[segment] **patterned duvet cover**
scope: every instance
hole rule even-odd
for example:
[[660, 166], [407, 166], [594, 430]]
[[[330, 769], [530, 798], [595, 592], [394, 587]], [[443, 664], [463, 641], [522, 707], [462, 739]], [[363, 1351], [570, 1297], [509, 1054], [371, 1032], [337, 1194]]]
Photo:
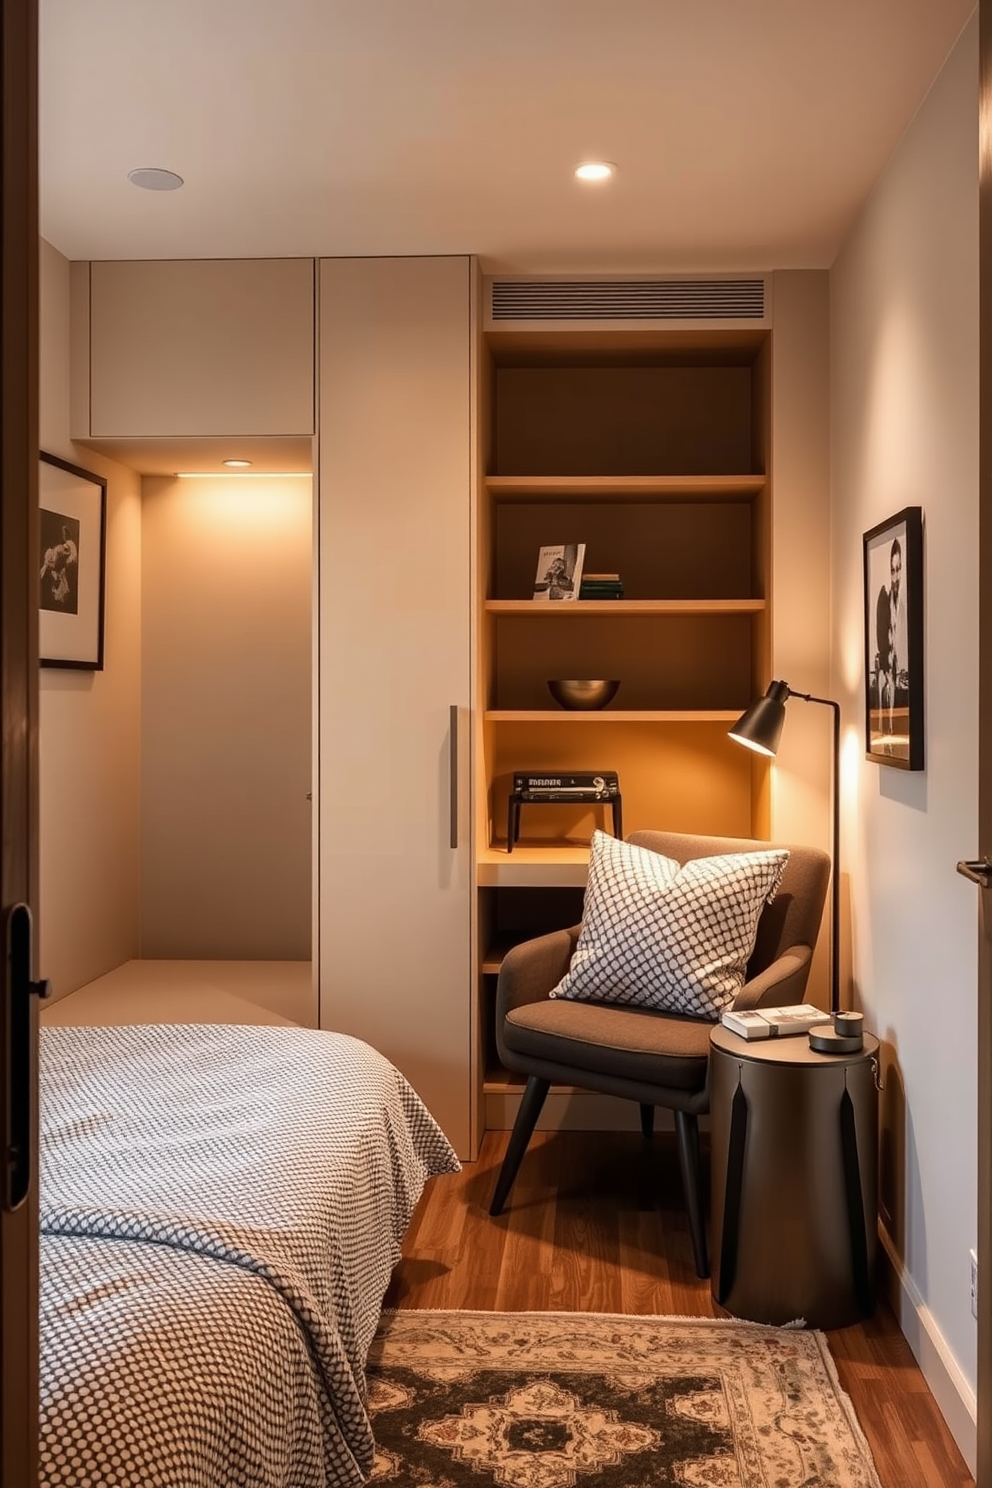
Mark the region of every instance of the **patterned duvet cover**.
[[375, 1450], [365, 1404], [364, 1362], [404, 1233], [427, 1176], [458, 1170], [458, 1161], [439, 1128], [401, 1074], [371, 1047], [347, 1036], [305, 1029], [210, 1025], [47, 1028], [41, 1033], [41, 1483], [53, 1488], [351, 1488], [367, 1479]]

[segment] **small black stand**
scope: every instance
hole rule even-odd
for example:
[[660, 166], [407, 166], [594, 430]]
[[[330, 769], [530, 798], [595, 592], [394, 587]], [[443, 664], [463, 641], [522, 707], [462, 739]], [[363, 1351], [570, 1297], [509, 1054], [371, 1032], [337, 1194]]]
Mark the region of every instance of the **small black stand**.
[[523, 804], [592, 804], [611, 805], [612, 812], [613, 835], [619, 839], [623, 837], [622, 824], [622, 797], [618, 791], [605, 799], [601, 793], [591, 794], [584, 800], [579, 796], [573, 796], [566, 801], [535, 802], [532, 793], [526, 792], [521, 793], [511, 792], [508, 802], [507, 852], [512, 853], [514, 845], [519, 839], [520, 823], [520, 809]]

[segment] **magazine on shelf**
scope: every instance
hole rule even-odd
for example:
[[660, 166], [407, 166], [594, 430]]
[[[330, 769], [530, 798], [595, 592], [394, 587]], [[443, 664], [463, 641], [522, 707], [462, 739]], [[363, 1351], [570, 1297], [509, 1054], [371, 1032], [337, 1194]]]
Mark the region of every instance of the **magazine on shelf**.
[[721, 1023], [731, 1031], [748, 1040], [805, 1034], [809, 1029], [832, 1023], [832, 1015], [810, 1004], [782, 1006], [748, 1010], [725, 1010], [721, 1016]]
[[585, 551], [585, 544], [571, 544], [540, 547], [533, 598], [539, 601], [573, 601], [578, 598], [582, 575]]

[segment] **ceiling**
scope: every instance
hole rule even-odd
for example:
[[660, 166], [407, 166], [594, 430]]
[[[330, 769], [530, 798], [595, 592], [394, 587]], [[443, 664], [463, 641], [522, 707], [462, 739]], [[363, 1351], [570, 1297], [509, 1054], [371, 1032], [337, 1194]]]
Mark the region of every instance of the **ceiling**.
[[[972, 12], [975, 0], [166, 0], [40, 0], [40, 206], [42, 235], [70, 259], [476, 253], [489, 271], [695, 271], [829, 266], [859, 208]], [[175, 193], [139, 190], [126, 180], [129, 169], [167, 167], [186, 181]], [[589, 156], [615, 161], [620, 174], [606, 186], [580, 186], [571, 167]]]

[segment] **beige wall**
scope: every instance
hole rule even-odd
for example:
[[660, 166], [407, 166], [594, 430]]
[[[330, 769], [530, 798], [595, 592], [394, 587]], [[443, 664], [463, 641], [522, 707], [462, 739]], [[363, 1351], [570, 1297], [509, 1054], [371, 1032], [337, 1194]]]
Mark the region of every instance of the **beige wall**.
[[[978, 24], [974, 16], [861, 214], [832, 271], [832, 486], [835, 637], [834, 687], [844, 706], [843, 851], [851, 882], [851, 963], [856, 999], [884, 1044], [880, 1188], [884, 1236], [901, 1284], [896, 1297], [903, 1327], [965, 1455], [974, 1464], [976, 1325], [970, 1313], [970, 1249], [976, 1244], [977, 1080], [975, 1063], [978, 893], [954, 873], [956, 860], [978, 856]], [[870, 763], [864, 757], [862, 533], [910, 504], [923, 507], [926, 769], [912, 773]]]
[[69, 440], [70, 264], [45, 242], [41, 246], [41, 448], [109, 478], [105, 666], [100, 673], [43, 668], [40, 681], [40, 968], [60, 997], [135, 957], [309, 959], [312, 906], [310, 838], [311, 724], [311, 489], [309, 480], [146, 481], [144, 500], [140, 475]]
[[55, 996], [61, 996], [137, 954], [139, 939], [139, 739], [140, 644], [139, 639], [141, 526], [139, 478], [133, 472], [69, 441], [69, 262], [43, 241], [40, 261], [40, 441], [42, 449], [108, 478], [107, 567], [105, 665], [101, 672], [44, 668], [40, 676], [40, 897], [38, 915], [40, 972], [51, 980]]
[[148, 479], [144, 481], [142, 543], [141, 955], [148, 957], [307, 960], [311, 953], [311, 723], [312, 495], [310, 478]]

